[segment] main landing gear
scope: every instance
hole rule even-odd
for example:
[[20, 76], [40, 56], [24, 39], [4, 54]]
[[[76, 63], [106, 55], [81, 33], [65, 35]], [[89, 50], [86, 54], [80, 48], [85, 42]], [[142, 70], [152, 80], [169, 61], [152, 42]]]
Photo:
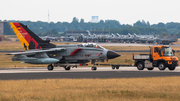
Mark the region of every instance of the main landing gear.
[[71, 67], [69, 66], [64, 66], [65, 71], [66, 70], [70, 70]]
[[55, 67], [51, 64], [47, 66], [47, 69], [50, 71], [52, 71], [54, 68]]

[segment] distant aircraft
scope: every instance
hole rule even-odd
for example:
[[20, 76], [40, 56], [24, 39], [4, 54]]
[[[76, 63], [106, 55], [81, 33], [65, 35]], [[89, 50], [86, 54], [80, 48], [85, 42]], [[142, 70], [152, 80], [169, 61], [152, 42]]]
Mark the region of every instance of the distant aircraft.
[[11, 22], [10, 24], [12, 29], [13, 29], [19, 40], [26, 51], [13, 53], [7, 54], [8, 55], [13, 55], [15, 56], [11, 59], [14, 61], [22, 61], [22, 63], [37, 64], [49, 64], [47, 68], [49, 70], [53, 70], [54, 66], [59, 66], [64, 67], [65, 70], [70, 70], [71, 67], [76, 67], [79, 65], [87, 65], [85, 64], [91, 61], [91, 64], [93, 64], [92, 68], [90, 69], [95, 70], [98, 68], [95, 66], [95, 62], [104, 62], [104, 60], [111, 59], [115, 58], [120, 56], [120, 55], [112, 51], [108, 50], [97, 44], [93, 43], [74, 44], [72, 45], [63, 45], [57, 46], [53, 44], [52, 45], [49, 41], [45, 41], [40, 38], [34, 33], [26, 26], [21, 23], [15, 22]]
[[54, 37], [46, 36], [44, 37], [39, 37], [42, 39], [46, 41], [50, 40], [51, 41], [66, 41], [70, 42], [74, 40], [74, 37]]
[[178, 34], [173, 35], [175, 34], [170, 34], [167, 38], [163, 38], [161, 37], [157, 39], [157, 43], [160, 44], [168, 45], [173, 42], [177, 42], [178, 40]]

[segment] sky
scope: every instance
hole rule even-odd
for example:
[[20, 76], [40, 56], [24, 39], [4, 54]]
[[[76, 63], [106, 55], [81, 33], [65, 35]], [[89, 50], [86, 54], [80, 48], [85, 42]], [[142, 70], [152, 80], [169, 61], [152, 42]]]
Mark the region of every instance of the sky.
[[75, 17], [79, 19], [84, 19], [85, 22], [89, 22], [91, 20], [91, 16], [99, 16], [99, 20], [116, 20], [120, 22], [122, 24], [129, 24], [131, 25], [139, 20], [149, 21], [151, 25], [152, 24], [156, 24], [160, 22], [166, 23], [169, 22], [179, 22], [180, 24], [180, 0], [1, 0], [0, 13], [0, 20], [21, 20], [25, 21], [29, 20], [30, 21], [41, 21], [48, 22], [48, 11], [49, 13], [49, 18], [50, 22], [72, 22], [73, 17]]

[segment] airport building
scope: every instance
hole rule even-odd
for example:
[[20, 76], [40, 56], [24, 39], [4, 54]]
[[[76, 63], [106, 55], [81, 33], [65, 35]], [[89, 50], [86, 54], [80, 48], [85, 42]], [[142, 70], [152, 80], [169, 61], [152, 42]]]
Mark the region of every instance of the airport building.
[[97, 16], [92, 16], [92, 18], [90, 22], [94, 23], [98, 23], [99, 21], [99, 17]]
[[0, 22], [0, 34], [3, 35], [4, 35], [4, 22]]
[[4, 21], [0, 21], [0, 35], [4, 35], [4, 24], [8, 22], [5, 20]]

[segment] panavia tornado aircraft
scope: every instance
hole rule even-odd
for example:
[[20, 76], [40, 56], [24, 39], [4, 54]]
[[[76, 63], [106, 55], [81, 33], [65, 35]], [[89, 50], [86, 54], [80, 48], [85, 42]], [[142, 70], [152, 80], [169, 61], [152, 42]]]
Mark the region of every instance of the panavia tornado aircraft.
[[10, 22], [11, 27], [14, 31], [25, 50], [26, 51], [21, 52], [11, 53], [6, 55], [14, 55], [14, 58], [13, 56], [12, 61], [22, 61], [22, 63], [37, 64], [49, 64], [47, 67], [48, 70], [53, 70], [54, 66], [57, 66], [64, 67], [65, 70], [70, 70], [71, 67], [76, 67], [79, 65], [87, 65], [85, 64], [91, 61], [91, 64], [93, 64], [92, 68], [90, 69], [95, 70], [98, 68], [95, 66], [95, 62], [104, 62], [104, 60], [111, 59], [115, 58], [120, 56], [120, 55], [112, 51], [106, 49], [94, 43], [72, 44], [74, 45], [63, 45], [57, 46], [51, 43], [49, 42], [51, 41], [45, 41], [40, 38], [34, 33], [26, 26], [21, 23], [15, 22]]

